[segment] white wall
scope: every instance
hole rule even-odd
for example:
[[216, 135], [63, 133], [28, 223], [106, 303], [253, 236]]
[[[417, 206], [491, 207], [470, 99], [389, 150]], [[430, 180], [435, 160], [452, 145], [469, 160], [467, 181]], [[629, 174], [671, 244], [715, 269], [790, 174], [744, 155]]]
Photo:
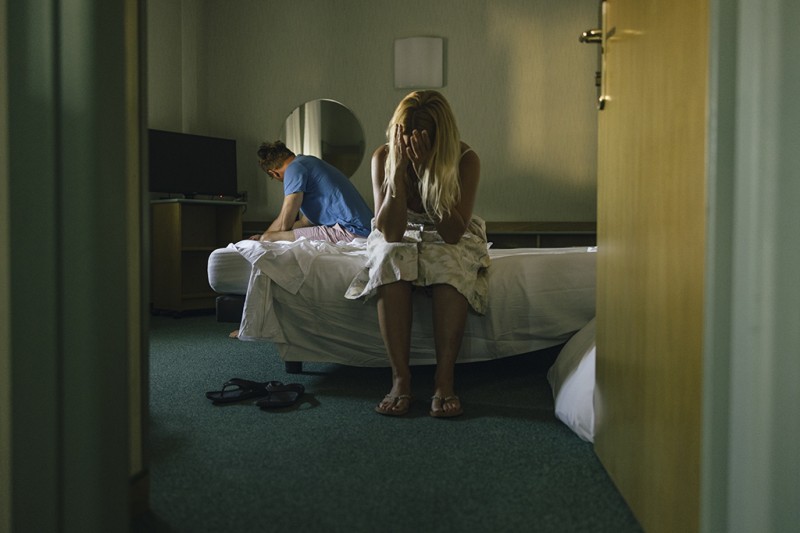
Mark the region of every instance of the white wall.
[[[488, 220], [589, 221], [596, 220], [596, 119], [594, 77], [597, 48], [577, 43], [581, 31], [596, 26], [598, 0], [549, 1], [545, 0], [412, 0], [401, 2], [386, 0], [240, 0], [221, 2], [202, 0], [152, 0], [148, 2], [149, 126], [235, 138], [239, 147], [239, 189], [249, 191], [250, 203], [245, 220], [266, 220], [277, 214], [283, 194], [256, 168], [255, 151], [261, 141], [276, 139], [286, 116], [303, 101], [319, 98], [336, 99], [352, 109], [363, 125], [368, 152], [384, 141], [384, 129], [396, 104], [408, 91], [393, 88], [393, 45], [396, 38], [421, 35], [445, 38], [445, 93], [457, 115], [462, 136], [481, 156], [483, 171], [476, 212]], [[371, 204], [368, 156], [351, 179]]]

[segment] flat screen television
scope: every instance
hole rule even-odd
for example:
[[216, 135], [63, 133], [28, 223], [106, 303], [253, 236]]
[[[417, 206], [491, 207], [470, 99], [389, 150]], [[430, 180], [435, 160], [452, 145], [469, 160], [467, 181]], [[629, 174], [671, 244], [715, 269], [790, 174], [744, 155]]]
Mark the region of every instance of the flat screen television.
[[234, 197], [238, 196], [237, 185], [236, 140], [152, 129], [148, 129], [149, 169], [149, 192], [170, 195], [181, 195], [187, 198], [204, 197]]

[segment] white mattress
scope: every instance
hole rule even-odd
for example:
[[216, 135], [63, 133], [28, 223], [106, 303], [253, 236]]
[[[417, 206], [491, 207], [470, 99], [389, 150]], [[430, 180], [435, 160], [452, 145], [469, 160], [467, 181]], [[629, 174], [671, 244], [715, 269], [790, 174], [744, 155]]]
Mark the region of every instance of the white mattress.
[[[343, 296], [352, 279], [365, 262], [364, 240], [338, 245], [302, 239], [292, 243], [262, 243], [255, 241], [241, 241], [212, 253], [209, 262], [209, 282], [216, 292], [247, 295], [240, 333], [241, 340], [266, 340], [275, 343], [284, 361], [318, 361], [360, 366], [389, 366], [379, 331], [375, 301], [348, 300]], [[489, 306], [485, 316], [469, 313], [459, 362], [481, 361], [526, 353], [564, 343], [593, 318], [595, 313], [595, 248], [578, 248], [489, 250], [492, 261], [489, 271]], [[411, 364], [434, 364], [431, 300], [421, 291], [415, 291], [413, 304], [412, 347]]]
[[221, 294], [246, 295], [252, 265], [238, 251], [232, 243], [226, 248], [217, 249], [210, 254], [208, 262], [208, 272], [209, 284], [214, 291]]

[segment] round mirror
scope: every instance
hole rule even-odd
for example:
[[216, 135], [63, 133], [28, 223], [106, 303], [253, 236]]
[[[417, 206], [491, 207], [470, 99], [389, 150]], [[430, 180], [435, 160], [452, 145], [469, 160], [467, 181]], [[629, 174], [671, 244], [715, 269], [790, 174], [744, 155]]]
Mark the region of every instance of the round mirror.
[[364, 133], [361, 126], [354, 114], [345, 106], [336, 101], [327, 99], [317, 99], [298, 106], [287, 118], [281, 130], [280, 139], [296, 154], [315, 156], [331, 164], [343, 172], [347, 177], [351, 177], [361, 163], [365, 149]]

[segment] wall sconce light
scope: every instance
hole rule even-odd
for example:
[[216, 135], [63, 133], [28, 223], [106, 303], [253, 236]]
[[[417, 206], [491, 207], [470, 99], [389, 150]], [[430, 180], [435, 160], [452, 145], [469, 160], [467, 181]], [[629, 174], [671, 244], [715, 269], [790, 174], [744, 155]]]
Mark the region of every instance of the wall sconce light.
[[443, 39], [435, 37], [412, 37], [408, 38], [395, 40], [395, 88], [430, 88], [443, 86]]

